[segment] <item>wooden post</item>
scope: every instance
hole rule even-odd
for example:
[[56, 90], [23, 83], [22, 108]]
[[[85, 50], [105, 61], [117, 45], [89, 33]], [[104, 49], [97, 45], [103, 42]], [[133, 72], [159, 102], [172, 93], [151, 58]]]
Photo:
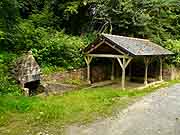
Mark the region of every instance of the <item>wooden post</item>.
[[171, 67], [171, 80], [174, 80], [175, 78], [174, 71], [174, 67], [171, 63], [170, 69]]
[[145, 69], [144, 83], [146, 86], [148, 83], [148, 78], [147, 80], [148, 76], [148, 67], [150, 62], [150, 58], [148, 57], [144, 57]]
[[89, 84], [91, 84], [90, 75], [90, 64], [91, 63], [87, 64], [87, 80]]
[[125, 71], [126, 67], [125, 66], [126, 60], [127, 59], [123, 58], [123, 62], [122, 75], [122, 87], [124, 90], [125, 86], [125, 73], [126, 75]]
[[91, 84], [90, 71], [90, 62], [92, 61], [92, 57], [91, 56], [87, 56], [86, 58], [85, 56], [86, 65], [87, 63], [87, 80], [89, 84]]
[[115, 66], [115, 59], [113, 57], [112, 62], [112, 69], [111, 76], [111, 80], [114, 80], [114, 76]]
[[146, 62], [145, 66], [145, 70], [144, 83], [146, 86], [148, 83], [147, 79], [148, 69], [148, 64]]
[[117, 57], [117, 59], [122, 69], [122, 82], [121, 80], [122, 84], [122, 89], [125, 89], [125, 70], [128, 65], [132, 59], [132, 57], [129, 57], [127, 63], [125, 58], [124, 57], [122, 62], [121, 59]]
[[121, 84], [123, 89], [125, 89], [125, 68], [122, 68], [122, 79], [121, 83], [123, 84]]
[[129, 82], [131, 80], [132, 72], [132, 64], [130, 62], [129, 67], [129, 72], [128, 74], [129, 78]]
[[160, 61], [160, 71], [159, 80], [162, 81], [163, 81], [163, 72], [162, 74], [163, 70], [163, 58], [161, 57], [159, 57]]

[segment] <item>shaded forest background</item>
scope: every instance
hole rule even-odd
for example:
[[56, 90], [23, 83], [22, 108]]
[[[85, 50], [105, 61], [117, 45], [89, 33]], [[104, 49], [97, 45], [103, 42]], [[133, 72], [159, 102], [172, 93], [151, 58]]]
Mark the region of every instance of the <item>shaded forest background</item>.
[[82, 49], [90, 43], [96, 36], [100, 32], [110, 33], [114, 34], [148, 39], [159, 44], [175, 53], [175, 55], [169, 58], [167, 62], [176, 66], [180, 66], [180, 4], [179, 0], [1, 0], [0, 3], [0, 73], [1, 71], [0, 80], [0, 94], [7, 93], [19, 94], [19, 88], [11, 78], [9, 74], [12, 61], [29, 50], [32, 50], [34, 55], [38, 62], [43, 68], [55, 67], [60, 67], [64, 69], [72, 69], [82, 67], [84, 66], [83, 54]]

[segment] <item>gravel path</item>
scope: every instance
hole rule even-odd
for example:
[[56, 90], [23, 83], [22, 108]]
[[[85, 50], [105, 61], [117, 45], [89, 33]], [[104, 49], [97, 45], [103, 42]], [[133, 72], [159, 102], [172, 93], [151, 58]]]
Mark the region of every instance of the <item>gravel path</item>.
[[66, 135], [180, 135], [180, 84], [177, 84], [169, 88], [165, 88], [155, 92], [145, 97], [140, 101], [134, 104], [121, 112], [115, 117], [114, 117], [100, 121], [96, 121], [96, 122], [86, 126], [72, 126], [66, 129]]

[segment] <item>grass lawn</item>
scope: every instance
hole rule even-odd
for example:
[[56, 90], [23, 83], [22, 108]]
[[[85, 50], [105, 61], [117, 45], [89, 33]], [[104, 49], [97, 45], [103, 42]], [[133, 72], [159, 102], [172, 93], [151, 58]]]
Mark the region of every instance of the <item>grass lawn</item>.
[[123, 108], [127, 107], [127, 105], [134, 102], [141, 97], [161, 87], [164, 87], [177, 82], [168, 82], [170, 83], [163, 84], [157, 87], [153, 87], [140, 90], [122, 90], [117, 88], [113, 88], [109, 86], [99, 88], [95, 88], [70, 92], [63, 95], [56, 96], [42, 97], [22, 97], [4, 96], [0, 96], [0, 135], [35, 135], [40, 132], [48, 132], [48, 134], [57, 135], [62, 134], [64, 126], [74, 123], [85, 123], [90, 122], [99, 118], [103, 118], [112, 115], [113, 112], [116, 112]]

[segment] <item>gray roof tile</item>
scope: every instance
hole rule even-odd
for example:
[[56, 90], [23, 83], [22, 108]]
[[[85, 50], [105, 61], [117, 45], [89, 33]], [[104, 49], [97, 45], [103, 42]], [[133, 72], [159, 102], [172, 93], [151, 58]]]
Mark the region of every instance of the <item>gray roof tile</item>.
[[107, 34], [102, 34], [104, 37], [112, 42], [114, 42], [117, 46], [130, 53], [137, 56], [141, 56], [158, 55], [169, 55], [173, 54], [172, 52], [154, 43], [150, 41], [145, 39], [141, 39], [129, 37], [120, 36]]

